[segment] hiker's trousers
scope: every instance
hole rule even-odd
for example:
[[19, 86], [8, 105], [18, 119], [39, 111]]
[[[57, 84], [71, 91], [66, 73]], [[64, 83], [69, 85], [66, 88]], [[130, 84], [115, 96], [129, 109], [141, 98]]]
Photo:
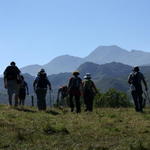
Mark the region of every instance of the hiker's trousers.
[[131, 92], [134, 102], [135, 106], [135, 110], [138, 111], [143, 111], [143, 105], [142, 107], [143, 101], [142, 92], [140, 91], [132, 91], [132, 94]]

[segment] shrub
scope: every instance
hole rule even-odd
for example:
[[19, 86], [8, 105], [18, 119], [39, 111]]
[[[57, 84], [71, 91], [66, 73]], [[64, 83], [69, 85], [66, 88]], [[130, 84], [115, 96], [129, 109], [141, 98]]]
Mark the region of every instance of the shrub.
[[115, 108], [124, 107], [129, 107], [131, 106], [131, 102], [130, 102], [126, 93], [118, 91], [114, 89], [110, 89], [105, 93], [101, 93], [97, 94], [95, 98], [95, 102], [94, 102], [96, 107], [111, 107]]

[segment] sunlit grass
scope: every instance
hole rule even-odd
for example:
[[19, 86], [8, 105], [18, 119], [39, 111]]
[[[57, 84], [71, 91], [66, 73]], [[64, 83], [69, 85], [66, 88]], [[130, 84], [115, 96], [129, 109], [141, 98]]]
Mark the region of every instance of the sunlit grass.
[[70, 113], [68, 109], [64, 110], [54, 109], [49, 110], [46, 112], [39, 112], [36, 108], [26, 107], [24, 109], [20, 108], [19, 109], [11, 108], [7, 106], [1, 105], [0, 108], [0, 149], [19, 150], [150, 150], [150, 110], [146, 109], [145, 113], [139, 113], [135, 112], [133, 108], [125, 109], [122, 108], [118, 109], [113, 109], [109, 108], [97, 109], [92, 113], [83, 112], [80, 114]]

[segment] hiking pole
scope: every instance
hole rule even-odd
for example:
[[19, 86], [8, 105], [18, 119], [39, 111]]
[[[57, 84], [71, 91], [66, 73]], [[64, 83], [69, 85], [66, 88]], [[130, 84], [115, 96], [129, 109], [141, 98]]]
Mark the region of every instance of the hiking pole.
[[33, 108], [34, 106], [34, 95], [31, 95], [31, 102]]
[[54, 105], [54, 91], [51, 91], [51, 95], [52, 103], [52, 108]]
[[142, 98], [143, 96], [142, 107], [145, 108], [147, 101], [147, 95], [145, 91], [144, 90], [143, 94]]
[[150, 99], [148, 91], [146, 91], [147, 97], [149, 103], [150, 105]]
[[49, 94], [50, 106], [50, 108], [52, 104], [51, 103], [52, 98], [51, 97], [51, 90], [49, 90]]

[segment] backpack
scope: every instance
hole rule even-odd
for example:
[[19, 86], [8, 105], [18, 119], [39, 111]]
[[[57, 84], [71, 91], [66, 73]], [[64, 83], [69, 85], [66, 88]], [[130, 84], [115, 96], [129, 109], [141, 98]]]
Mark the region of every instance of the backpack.
[[20, 73], [19, 69], [15, 66], [8, 66], [6, 69], [5, 73], [4, 74], [6, 79], [9, 80], [19, 80]]
[[72, 78], [71, 79], [71, 84], [70, 88], [73, 89], [80, 89], [81, 81], [82, 80], [78, 77], [74, 77]]
[[48, 81], [47, 78], [46, 74], [40, 74], [38, 78], [37, 79], [37, 88], [47, 88]]
[[140, 81], [140, 77], [138, 71], [137, 73], [133, 73], [131, 77], [131, 81], [134, 86], [136, 87], [140, 85], [141, 84]]
[[93, 82], [90, 80], [84, 80], [83, 83], [83, 91], [86, 92], [93, 92]]
[[135, 72], [137, 73], [133, 73], [132, 72], [130, 81], [135, 88], [136, 91], [142, 92], [141, 78], [140, 74], [141, 76], [140, 72]]

